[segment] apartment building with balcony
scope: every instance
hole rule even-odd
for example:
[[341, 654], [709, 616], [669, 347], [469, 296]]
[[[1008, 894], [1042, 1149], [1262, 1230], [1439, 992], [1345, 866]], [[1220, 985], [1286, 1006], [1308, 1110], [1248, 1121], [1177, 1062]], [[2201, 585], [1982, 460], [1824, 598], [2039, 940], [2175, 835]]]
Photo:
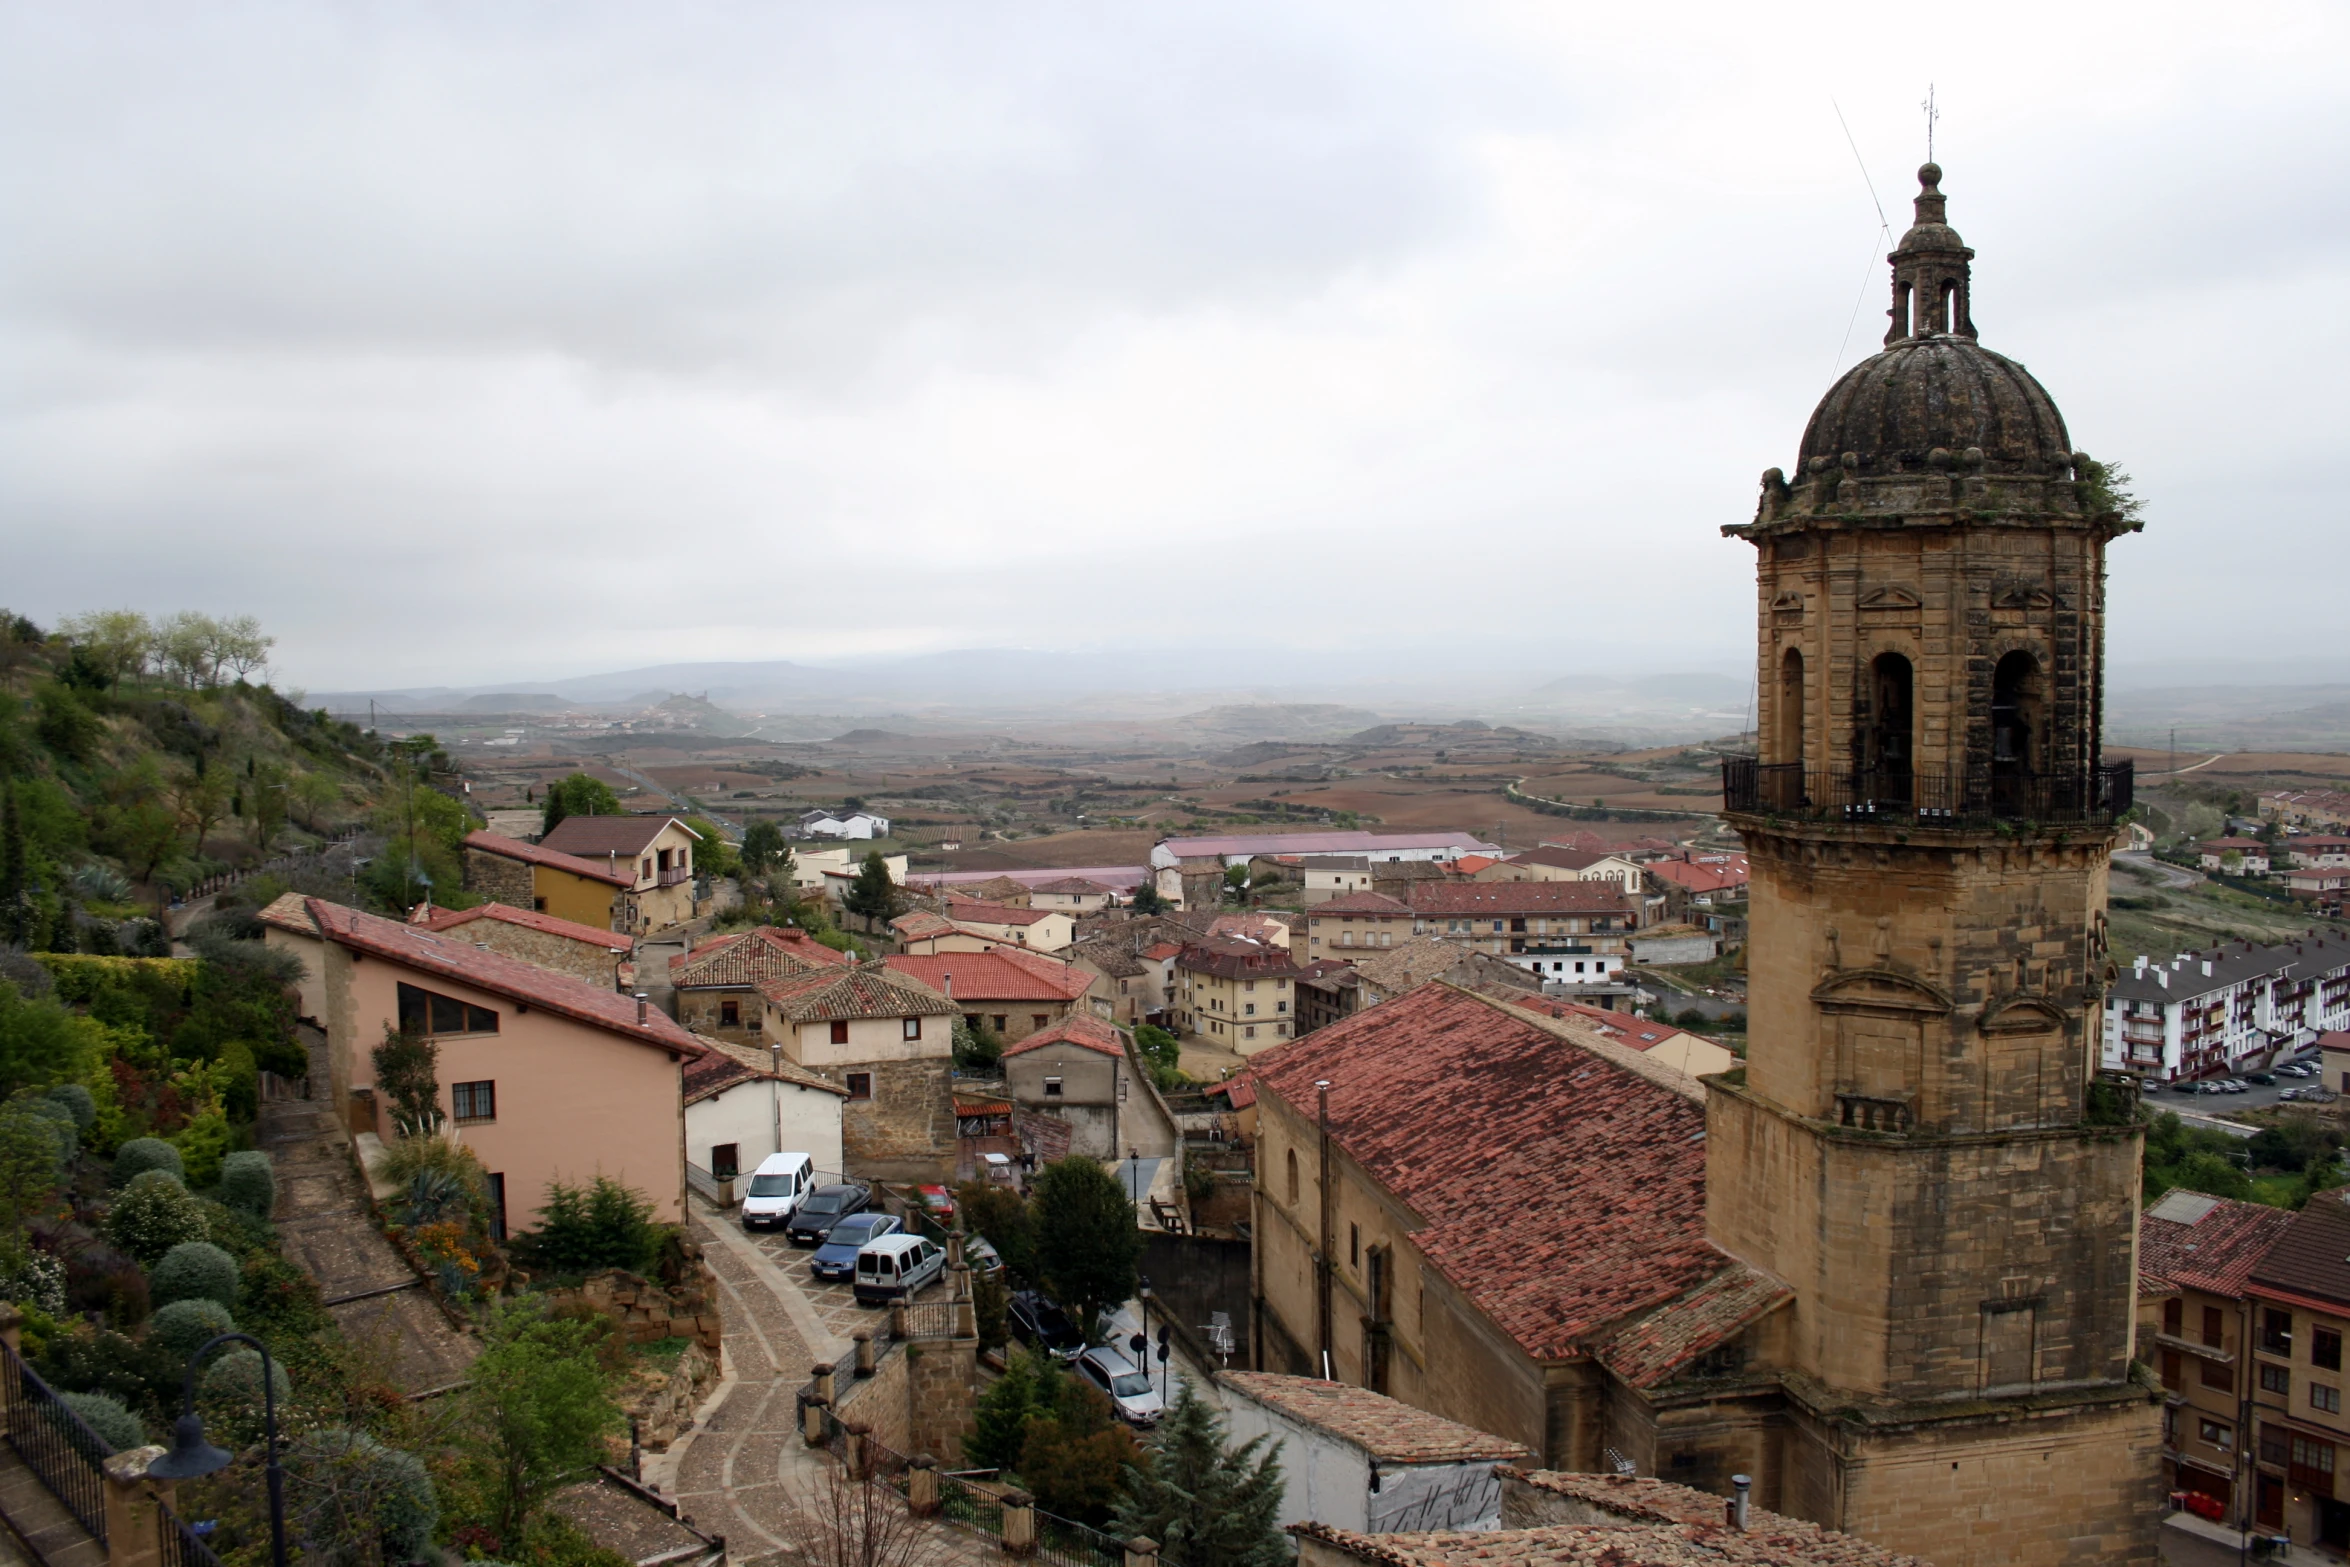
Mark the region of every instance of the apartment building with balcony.
[[541, 849], [604, 865], [617, 874], [634, 874], [628, 887], [641, 933], [690, 922], [700, 911], [693, 868], [698, 833], [674, 816], [568, 816], [540, 839]]
[[2350, 1210], [2339, 1191], [2314, 1196], [2252, 1269], [2246, 1288], [2250, 1315], [2253, 1386], [2247, 1406], [2254, 1425], [2252, 1523], [2261, 1533], [2288, 1533], [2297, 1544], [2314, 1544], [2337, 1554], [2350, 1552], [2350, 1420], [2344, 1417], [2343, 1339], [2350, 1334]]
[[1214, 936], [1185, 945], [1175, 962], [1175, 988], [1170, 1012], [1178, 1030], [1246, 1056], [1287, 1041], [1295, 1034], [1297, 1022], [1295, 980], [1300, 972], [1287, 944], [1238, 936]]
[[2131, 968], [2123, 970], [2107, 993], [2102, 1065], [2164, 1083], [2258, 1069], [2315, 1043], [2320, 1033], [2350, 1027], [2350, 938], [2316, 933], [2296, 941], [2261, 947], [2240, 940], [2197, 953], [2181, 953], [2166, 963], [2140, 956]]
[[1622, 956], [1629, 934], [1653, 922], [1663, 903], [1660, 895], [1627, 891], [1613, 881], [1417, 883], [1410, 890], [1415, 932], [1495, 955], [1526, 952], [1533, 948], [1566, 945], [1586, 946], [1597, 955]]
[[2224, 1517], [2239, 1517], [2249, 1502], [2246, 1491], [2253, 1438], [2245, 1427], [2256, 1372], [2246, 1349], [2256, 1322], [2246, 1288], [2251, 1272], [2294, 1221], [2292, 1212], [2257, 1203], [2227, 1200], [2181, 1189], [2167, 1193], [2140, 1216], [2137, 1353], [2156, 1369], [2165, 1389], [2164, 1454], [2173, 1490], [2208, 1496]]

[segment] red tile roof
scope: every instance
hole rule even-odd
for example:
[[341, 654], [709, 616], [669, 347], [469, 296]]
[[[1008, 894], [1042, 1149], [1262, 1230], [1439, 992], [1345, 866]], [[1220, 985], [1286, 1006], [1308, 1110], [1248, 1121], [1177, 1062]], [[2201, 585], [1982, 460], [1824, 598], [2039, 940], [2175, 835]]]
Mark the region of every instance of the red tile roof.
[[1542, 865], [1551, 868], [1581, 871], [1611, 855], [1613, 851], [1596, 848], [1581, 848], [1550, 844], [1545, 844], [1535, 849], [1525, 852], [1515, 857], [1518, 862]]
[[1065, 877], [1058, 879], [1032, 884], [1029, 889], [1032, 893], [1039, 892], [1083, 896], [1111, 896], [1115, 890], [1098, 882], [1080, 877]]
[[1217, 1384], [1258, 1402], [1295, 1421], [1329, 1433], [1384, 1462], [1399, 1464], [1442, 1464], [1515, 1459], [1531, 1456], [1524, 1445], [1429, 1413], [1367, 1389], [1327, 1380], [1263, 1372], [1226, 1371], [1218, 1373]]
[[1225, 978], [1275, 978], [1292, 976], [1298, 972], [1289, 947], [1241, 939], [1212, 938], [1184, 946], [1177, 962], [1178, 969]]
[[1478, 855], [1465, 855], [1451, 862], [1450, 868], [1457, 873], [1464, 875], [1472, 875], [1495, 864], [1504, 863], [1501, 859], [1492, 856]]
[[462, 910], [438, 909], [421, 922], [421, 928], [437, 932], [444, 932], [483, 919], [525, 928], [610, 951], [615, 948], [631, 949], [635, 939], [628, 935], [558, 918], [541, 912], [516, 908], [492, 902]]
[[1109, 1024], [1081, 1013], [1073, 1013], [1056, 1026], [1033, 1034], [1003, 1050], [1002, 1055], [1007, 1057], [1058, 1044], [1075, 1045], [1121, 1059], [1125, 1053], [1123, 1036]]
[[1257, 1099], [1257, 1089], [1252, 1077], [1241, 1075], [1213, 1085], [1205, 1090], [1204, 1097], [1225, 1096], [1232, 1110], [1239, 1111], [1253, 1106]]
[[957, 1008], [935, 989], [891, 972], [886, 964], [870, 962], [846, 971], [819, 972], [766, 979], [757, 988], [783, 1018], [793, 1022], [955, 1015]]
[[1794, 1292], [1784, 1284], [1741, 1262], [1734, 1264], [1689, 1291], [1618, 1328], [1596, 1349], [1597, 1357], [1628, 1385], [1645, 1388], [1657, 1385], [1694, 1360], [1726, 1342], [1767, 1313], [1793, 1300]]
[[779, 1051], [753, 1045], [742, 1045], [697, 1033], [706, 1053], [701, 1059], [686, 1065], [683, 1078], [686, 1104], [698, 1103], [742, 1082], [771, 1079], [827, 1092], [846, 1099], [847, 1089], [793, 1063]]
[[1179, 955], [1182, 950], [1180, 943], [1162, 941], [1145, 948], [1140, 955], [1144, 958], [1153, 961], [1161, 961]]
[[916, 979], [942, 993], [950, 993], [956, 1002], [1015, 1001], [1073, 1001], [1087, 993], [1094, 976], [1044, 956], [1016, 949], [998, 948], [986, 952], [930, 955], [896, 954], [885, 959], [891, 971]]
[[632, 998], [510, 956], [311, 897], [304, 906], [322, 938], [362, 954], [463, 983], [690, 1058], [701, 1055], [704, 1048], [695, 1036], [657, 1008], [647, 1008], [644, 1022], [638, 1022], [638, 1003]]
[[[1317, 1079], [1329, 1079], [1331, 1133], [1357, 1163], [1426, 1222], [1413, 1238], [1425, 1257], [1534, 1358], [1563, 1359], [1630, 1314], [1671, 1300], [1731, 1264], [1705, 1237], [1703, 1091], [1669, 1086], [1667, 1074], [1632, 1053], [1511, 1012], [1501, 1003], [1443, 984], [1430, 984], [1256, 1057], [1250, 1073], [1261, 1087], [1310, 1120]], [[1433, 1125], [1437, 1105], [1471, 1109]]]
[[959, 927], [951, 920], [928, 910], [915, 910], [891, 919], [890, 924], [901, 940], [923, 940], [954, 933]]
[[1630, 1013], [1615, 1011], [1550, 996], [1529, 993], [1505, 998], [1511, 1003], [1564, 1020], [1573, 1019], [1593, 1026], [1612, 1039], [1628, 1048], [1646, 1052], [1666, 1043], [1686, 1032], [1671, 1025], [1637, 1017]]
[[1494, 916], [1571, 913], [1629, 914], [1637, 910], [1637, 901], [1611, 880], [1587, 881], [1466, 883], [1420, 882], [1410, 886], [1410, 904], [1415, 913], [1425, 917]]
[[583, 857], [642, 854], [671, 822], [698, 840], [699, 834], [674, 815], [629, 815], [579, 816], [568, 816], [540, 838], [540, 847]]
[[1746, 886], [1751, 878], [1744, 855], [1726, 856], [1718, 861], [1694, 861], [1675, 859], [1651, 861], [1644, 868], [1647, 873], [1676, 884], [1693, 893], [1709, 893]]
[[1358, 890], [1313, 906], [1306, 912], [1309, 919], [1329, 914], [1370, 914], [1404, 918], [1411, 918], [1414, 911], [1407, 905], [1383, 894]]
[[[2141, 1216], [2139, 1238], [2140, 1290], [2144, 1293], [2166, 1293], [2184, 1287], [2240, 1299], [2252, 1271], [2292, 1223], [2293, 1213], [2264, 1204], [2208, 1197], [2180, 1190], [2150, 1205]], [[2184, 1222], [2173, 1215], [2195, 1215]]]
[[749, 988], [763, 980], [845, 968], [856, 962], [851, 955], [823, 945], [798, 927], [759, 926], [744, 932], [712, 938], [670, 962], [671, 984], [685, 988]]
[[621, 887], [634, 887], [636, 878], [634, 865], [624, 873], [602, 861], [592, 861], [535, 844], [485, 831], [475, 831], [465, 838], [464, 847]]

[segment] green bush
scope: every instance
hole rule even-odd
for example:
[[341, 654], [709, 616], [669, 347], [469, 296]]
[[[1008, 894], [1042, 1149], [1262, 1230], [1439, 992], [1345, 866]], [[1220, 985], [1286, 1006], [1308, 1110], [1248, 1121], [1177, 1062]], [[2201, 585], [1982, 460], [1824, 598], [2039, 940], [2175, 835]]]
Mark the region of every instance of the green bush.
[[77, 1083], [55, 1085], [46, 1091], [45, 1097], [64, 1106], [71, 1115], [80, 1133], [87, 1135], [96, 1124], [97, 1112], [95, 1101], [89, 1089]]
[[276, 1189], [273, 1166], [267, 1154], [256, 1150], [229, 1153], [222, 1162], [220, 1197], [228, 1206], [260, 1218], [268, 1219], [274, 1208]]
[[225, 1115], [217, 1110], [197, 1116], [173, 1136], [172, 1142], [184, 1160], [184, 1178], [191, 1187], [209, 1188], [219, 1181], [223, 1160], [235, 1145], [235, 1133]]
[[229, 1310], [216, 1301], [206, 1298], [192, 1298], [172, 1302], [156, 1312], [148, 1324], [148, 1339], [183, 1362], [194, 1355], [203, 1344], [219, 1334], [234, 1331], [236, 1324]]
[[[145, 1445], [146, 1436], [143, 1424], [118, 1398], [102, 1393], [66, 1392], [58, 1395], [60, 1402], [72, 1410], [91, 1431], [108, 1446], [111, 1452], [118, 1453]], [[78, 1446], [84, 1445], [78, 1440], [79, 1433], [72, 1433]]]
[[119, 1248], [143, 1264], [154, 1264], [181, 1244], [205, 1240], [209, 1229], [202, 1203], [169, 1171], [154, 1168], [141, 1174], [115, 1196], [106, 1219], [107, 1237]]
[[642, 1274], [652, 1269], [665, 1236], [662, 1227], [652, 1222], [650, 1200], [609, 1176], [598, 1175], [586, 1190], [558, 1180], [550, 1184], [539, 1228], [531, 1235], [527, 1251], [537, 1260], [556, 1271], [582, 1273], [614, 1268]]
[[208, 1242], [191, 1242], [173, 1246], [152, 1269], [150, 1276], [152, 1298], [159, 1304], [195, 1299], [208, 1299], [232, 1310], [238, 1299], [241, 1274], [235, 1261], [226, 1251]]
[[166, 1170], [184, 1182], [185, 1166], [179, 1151], [169, 1143], [157, 1138], [137, 1138], [125, 1142], [117, 1152], [112, 1173], [112, 1184], [117, 1187], [126, 1186], [135, 1176], [150, 1170]]
[[427, 1556], [440, 1513], [432, 1484], [421, 1462], [412, 1454], [391, 1448], [363, 1432], [331, 1427], [307, 1433], [295, 1442], [284, 1459], [287, 1500], [308, 1557], [326, 1567], [365, 1567], [369, 1564], [413, 1561]]
[[78, 1154], [80, 1145], [80, 1126], [71, 1109], [54, 1099], [44, 1096], [33, 1096], [18, 1100], [10, 1107], [11, 1111], [40, 1118], [58, 1142], [60, 1165], [69, 1162]]
[[[259, 1412], [263, 1403], [263, 1358], [259, 1351], [245, 1346], [224, 1352], [201, 1374], [200, 1385], [203, 1394], [209, 1399], [246, 1405]], [[284, 1368], [273, 1361], [268, 1363], [270, 1393], [279, 1406], [284, 1406], [291, 1398], [291, 1383]]]

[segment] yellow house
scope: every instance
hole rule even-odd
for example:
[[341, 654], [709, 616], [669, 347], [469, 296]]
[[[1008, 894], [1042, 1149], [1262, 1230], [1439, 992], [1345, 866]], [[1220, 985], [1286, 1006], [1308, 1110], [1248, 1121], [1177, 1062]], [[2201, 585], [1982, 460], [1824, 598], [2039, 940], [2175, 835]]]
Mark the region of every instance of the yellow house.
[[1177, 1029], [1246, 1056], [1290, 1040], [1296, 1028], [1295, 964], [1286, 943], [1260, 942], [1241, 937], [1213, 937], [1186, 946], [1175, 962], [1176, 983], [1171, 1005]]
[[602, 860], [610, 872], [631, 874], [630, 888], [640, 931], [657, 930], [691, 921], [700, 910], [695, 895], [693, 855], [701, 836], [674, 816], [571, 816], [542, 837], [539, 847], [593, 862]]
[[633, 866], [591, 860], [485, 831], [470, 834], [463, 844], [464, 885], [467, 890], [514, 907], [530, 909], [587, 926], [633, 934], [643, 930], [633, 890], [635, 879]]

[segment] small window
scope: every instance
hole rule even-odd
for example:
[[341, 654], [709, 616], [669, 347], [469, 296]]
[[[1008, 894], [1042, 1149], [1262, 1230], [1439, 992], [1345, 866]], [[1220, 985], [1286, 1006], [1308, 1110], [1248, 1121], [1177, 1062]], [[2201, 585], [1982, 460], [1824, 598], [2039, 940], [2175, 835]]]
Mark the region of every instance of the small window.
[[400, 1028], [403, 1032], [425, 1036], [499, 1032], [499, 1016], [497, 1011], [401, 982], [397, 987], [396, 997]]
[[2325, 1413], [2339, 1413], [2341, 1409], [2341, 1397], [2339, 1387], [2331, 1385], [2312, 1383], [2310, 1387], [2310, 1403], [2312, 1408]]
[[1256, 981], [1252, 980], [1244, 981], [1244, 989], [1252, 994], [1256, 986]]
[[2311, 1334], [2311, 1358], [2313, 1365], [2326, 1370], [2340, 1370], [2342, 1357], [2342, 1334], [2337, 1330], [2313, 1326]]
[[902, 1027], [902, 1037], [907, 1040], [919, 1040], [922, 1036], [922, 1020], [918, 1017], [908, 1017], [903, 1020]]
[[733, 999], [721, 1001], [719, 1011], [719, 1020], [722, 1027], [740, 1027], [740, 1001]]
[[835, 1020], [829, 1024], [829, 1043], [843, 1045], [850, 1043], [849, 1024], [847, 1020]]
[[1049, 1014], [1032, 1014], [1030, 1019], [1033, 1028], [1041, 1029], [1046, 1027], [1050, 1021]]
[[2232, 1451], [2234, 1434], [2231, 1426], [2205, 1417], [2200, 1422], [2199, 1433], [2204, 1443], [2222, 1451]]
[[1298, 1203], [1300, 1195], [1299, 1163], [1295, 1149], [1286, 1152], [1286, 1176], [1287, 1200], [1293, 1206]]
[[1255, 1003], [1252, 1002], [1244, 1004], [1244, 1015], [1252, 1016], [1256, 1015], [1257, 1007]]
[[2266, 1392], [2289, 1397], [2291, 1374], [2287, 1367], [2264, 1363], [2259, 1368], [2261, 1390]]
[[451, 1091], [454, 1119], [461, 1123], [491, 1121], [495, 1119], [495, 1081], [476, 1081], [452, 1084]]
[[1349, 1262], [1351, 1267], [1360, 1267], [1360, 1241], [1358, 1224], [1349, 1223]]
[[1064, 1079], [1057, 1076], [1048, 1076], [1043, 1081], [1043, 1091], [1046, 1097], [1064, 1097]]
[[1008, 1028], [1009, 1020], [1008, 1015], [993, 1015], [991, 1020], [993, 1028], [1000, 1034]]
[[714, 1145], [710, 1152], [710, 1170], [713, 1178], [719, 1180], [730, 1180], [739, 1174], [739, 1144], [734, 1144]]
[[1252, 1040], [1257, 1037], [1257, 1028], [1252, 1025], [1245, 1028], [1245, 1037]]
[[2291, 1311], [2268, 1308], [2263, 1310], [2261, 1349], [2265, 1352], [2290, 1357], [2292, 1349], [2292, 1315]]
[[869, 1101], [872, 1097], [872, 1074], [868, 1072], [851, 1072], [846, 1075], [845, 1083], [850, 1099], [856, 1101]]

